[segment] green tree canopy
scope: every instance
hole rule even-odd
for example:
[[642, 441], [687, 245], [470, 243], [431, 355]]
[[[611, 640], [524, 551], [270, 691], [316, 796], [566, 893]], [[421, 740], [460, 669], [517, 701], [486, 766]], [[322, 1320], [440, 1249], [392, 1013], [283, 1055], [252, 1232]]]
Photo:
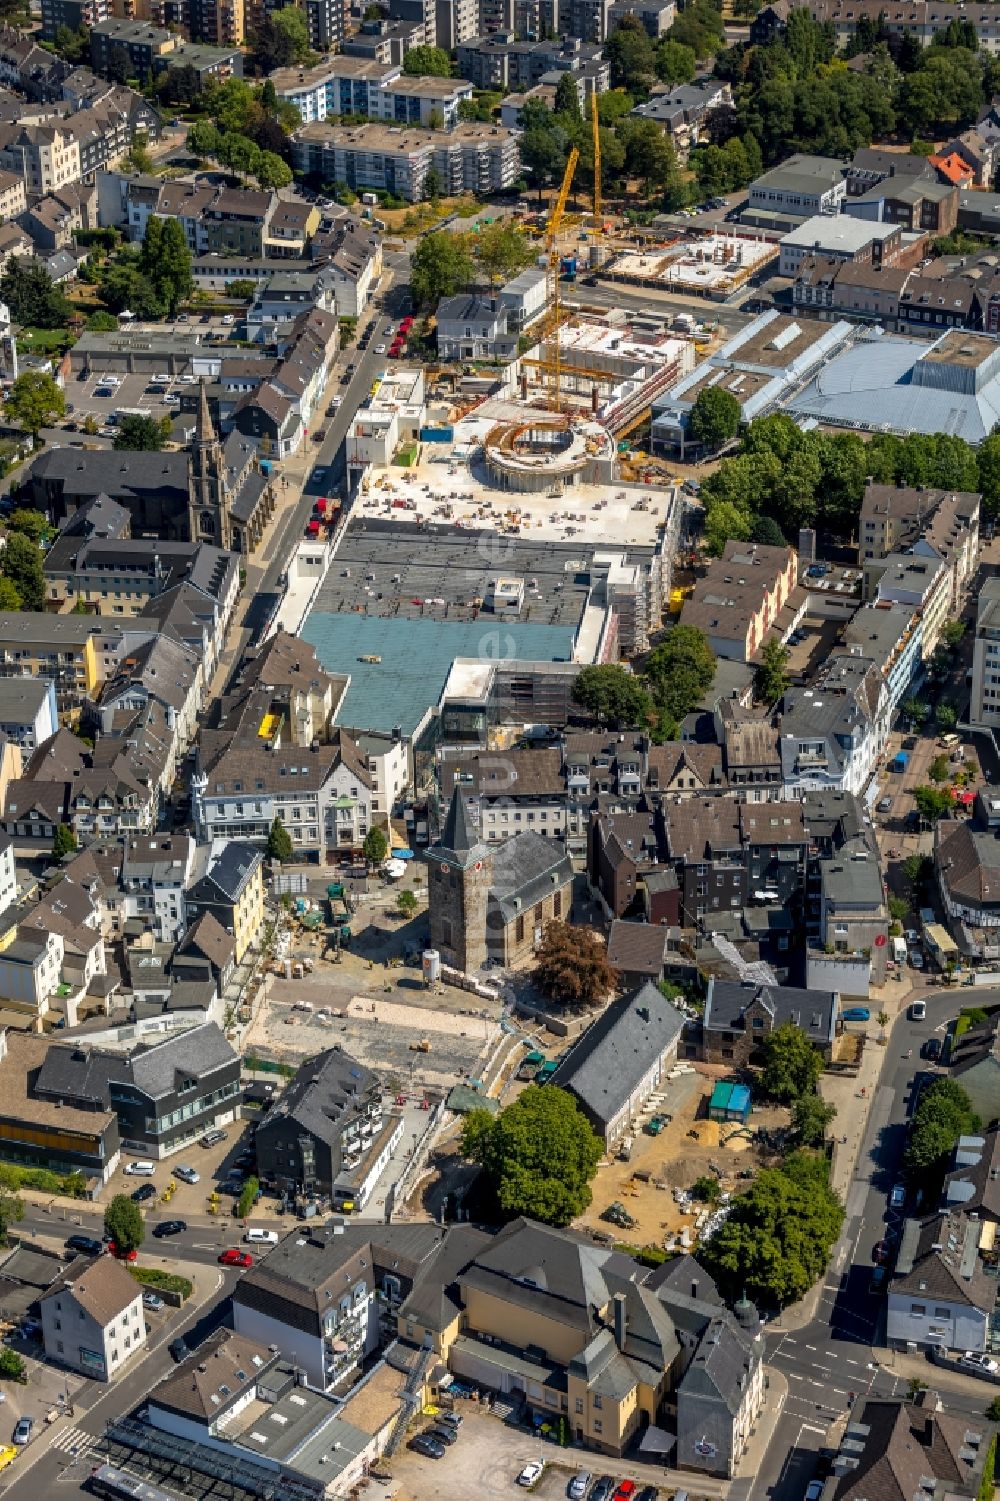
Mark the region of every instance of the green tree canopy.
[[384, 830], [380, 826], [376, 825], [370, 829], [365, 837], [362, 848], [365, 860], [372, 865], [380, 865], [386, 858], [389, 852], [389, 840]]
[[611, 965], [604, 942], [593, 929], [557, 921], [546, 923], [541, 943], [535, 954], [533, 977], [536, 984], [556, 1006], [570, 1008], [591, 1007], [605, 1003], [617, 982], [617, 973]]
[[404, 888], [398, 892], [396, 901], [397, 909], [401, 916], [407, 919], [411, 918], [417, 911], [418, 903], [414, 892], [409, 888]]
[[42, 371], [27, 370], [16, 378], [6, 398], [5, 409], [7, 417], [18, 424], [36, 441], [41, 429], [65, 415], [66, 401], [62, 390], [52, 376]]
[[493, 224], [485, 227], [474, 239], [475, 262], [488, 278], [491, 287], [498, 282], [505, 282], [534, 263], [536, 252], [530, 240], [514, 223], [497, 219]]
[[665, 738], [675, 738], [681, 719], [694, 709], [714, 679], [717, 663], [706, 636], [697, 627], [678, 625], [653, 649], [646, 660], [645, 671], [652, 699], [661, 719], [661, 731]]
[[443, 230], [430, 233], [422, 237], [412, 257], [410, 282], [413, 299], [418, 307], [428, 309], [434, 307], [440, 299], [454, 295], [468, 285], [473, 279], [473, 262], [468, 235]]
[[271, 825], [268, 836], [267, 845], [267, 855], [273, 860], [283, 863], [290, 861], [293, 857], [294, 849], [291, 837], [280, 818], [276, 816]]
[[756, 674], [755, 691], [757, 698], [764, 703], [773, 705], [781, 698], [788, 688], [790, 680], [787, 668], [790, 653], [788, 648], [777, 637], [767, 639], [761, 650], [760, 661]]
[[33, 508], [17, 507], [7, 519], [7, 532], [23, 534], [36, 544], [52, 534], [53, 528], [43, 513]]
[[783, 1103], [789, 1103], [816, 1093], [816, 1086], [823, 1069], [823, 1056], [803, 1030], [790, 1021], [776, 1028], [763, 1039], [761, 1050], [764, 1056], [764, 1063], [761, 1075], [761, 1085], [768, 1097]]
[[808, 1148], [821, 1148], [824, 1142], [826, 1130], [837, 1114], [836, 1107], [815, 1093], [802, 1095], [792, 1104], [792, 1130], [799, 1145]]
[[483, 1109], [471, 1112], [464, 1123], [461, 1140], [463, 1154], [481, 1167], [503, 1212], [510, 1217], [524, 1215], [547, 1224], [565, 1226], [585, 1210], [591, 1202], [590, 1184], [604, 1147], [570, 1094], [551, 1085], [529, 1085], [518, 1098], [495, 1118]]
[[647, 723], [651, 708], [651, 701], [640, 679], [619, 663], [585, 666], [575, 679], [572, 690], [573, 700], [597, 718], [599, 722], [614, 728], [635, 727]]
[[69, 824], [61, 823], [56, 826], [53, 839], [52, 852], [52, 859], [60, 862], [66, 855], [75, 853], [78, 847], [77, 839], [73, 829]]
[[701, 390], [692, 408], [689, 429], [692, 440], [703, 445], [714, 452], [737, 435], [741, 416], [740, 402], [730, 393], [719, 386], [708, 385]]
[[25, 610], [37, 611], [44, 609], [45, 595], [45, 584], [41, 554], [37, 545], [23, 535], [13, 534], [8, 536], [6, 544], [0, 553], [0, 574], [10, 581], [17, 593]]
[[925, 1181], [927, 1175], [934, 1177], [944, 1171], [959, 1137], [979, 1129], [980, 1122], [964, 1089], [955, 1080], [939, 1076], [922, 1091], [911, 1119], [904, 1163], [908, 1176]]
[[114, 1196], [105, 1209], [104, 1222], [105, 1234], [113, 1241], [118, 1252], [126, 1254], [140, 1247], [144, 1238], [145, 1228], [140, 1208], [127, 1194], [119, 1193]]
[[635, 97], [645, 97], [657, 78], [657, 58], [652, 41], [638, 17], [626, 15], [605, 43], [605, 55], [610, 65], [612, 88], [624, 88]]
[[8, 306], [15, 321], [21, 325], [47, 329], [64, 328], [71, 314], [71, 305], [62, 290], [55, 284], [42, 266], [21, 257], [15, 257], [9, 261], [0, 282], [0, 297]]
[[954, 802], [949, 790], [941, 789], [927, 785], [918, 787], [913, 792], [914, 801], [918, 810], [925, 819], [934, 822], [947, 815], [954, 807]]
[[135, 451], [160, 451], [164, 446], [164, 434], [160, 422], [151, 416], [128, 414], [121, 419], [115, 435], [113, 446], [116, 450]]
[[403, 63], [403, 73], [409, 76], [431, 75], [446, 78], [451, 76], [452, 68], [450, 55], [445, 49], [433, 46], [418, 46], [408, 50]]
[[726, 1221], [698, 1252], [698, 1257], [728, 1298], [747, 1295], [763, 1307], [782, 1307], [803, 1297], [825, 1270], [843, 1222], [844, 1208], [829, 1186], [823, 1158], [797, 1152], [780, 1168], [762, 1170], [747, 1193], [737, 1197]]

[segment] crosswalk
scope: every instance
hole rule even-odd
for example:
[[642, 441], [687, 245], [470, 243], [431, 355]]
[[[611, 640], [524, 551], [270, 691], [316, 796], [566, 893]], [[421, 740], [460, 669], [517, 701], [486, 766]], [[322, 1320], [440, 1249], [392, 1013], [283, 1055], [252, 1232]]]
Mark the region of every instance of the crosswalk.
[[87, 1433], [78, 1427], [72, 1426], [62, 1430], [53, 1438], [51, 1447], [74, 1457], [78, 1457], [87, 1453], [98, 1441], [96, 1436]]

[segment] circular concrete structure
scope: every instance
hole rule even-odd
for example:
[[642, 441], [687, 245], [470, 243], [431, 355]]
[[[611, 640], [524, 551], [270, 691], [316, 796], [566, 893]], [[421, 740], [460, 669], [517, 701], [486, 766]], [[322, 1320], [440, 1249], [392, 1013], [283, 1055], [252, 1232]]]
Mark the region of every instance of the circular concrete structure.
[[539, 414], [537, 418], [516, 422], [498, 423], [484, 439], [485, 460], [490, 479], [503, 489], [525, 492], [542, 492], [556, 485], [562, 487], [606, 479], [608, 465], [614, 461], [614, 442], [599, 422], [551, 414]]

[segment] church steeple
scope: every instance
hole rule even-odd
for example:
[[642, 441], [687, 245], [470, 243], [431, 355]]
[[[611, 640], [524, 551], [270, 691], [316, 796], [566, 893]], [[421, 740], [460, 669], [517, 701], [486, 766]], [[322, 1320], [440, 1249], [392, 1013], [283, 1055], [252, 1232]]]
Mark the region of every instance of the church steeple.
[[195, 439], [198, 444], [214, 444], [217, 440], [207, 394], [207, 387], [205, 377], [200, 378], [199, 407]]

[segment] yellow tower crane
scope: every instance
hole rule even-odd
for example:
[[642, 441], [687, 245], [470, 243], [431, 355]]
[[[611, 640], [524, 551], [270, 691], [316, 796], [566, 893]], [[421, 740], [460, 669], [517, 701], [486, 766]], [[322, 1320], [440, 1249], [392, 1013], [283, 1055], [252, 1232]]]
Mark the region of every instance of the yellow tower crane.
[[593, 185], [593, 215], [595, 240], [599, 244], [603, 226], [601, 149], [599, 128], [598, 97], [595, 91], [591, 96], [591, 127], [592, 131], [594, 184]]
[[550, 299], [554, 314], [553, 407], [556, 412], [561, 412], [560, 302], [560, 259], [558, 247], [558, 236], [579, 157], [579, 150], [574, 146], [568, 157], [558, 197], [550, 215], [546, 231], [546, 244], [550, 282]]

